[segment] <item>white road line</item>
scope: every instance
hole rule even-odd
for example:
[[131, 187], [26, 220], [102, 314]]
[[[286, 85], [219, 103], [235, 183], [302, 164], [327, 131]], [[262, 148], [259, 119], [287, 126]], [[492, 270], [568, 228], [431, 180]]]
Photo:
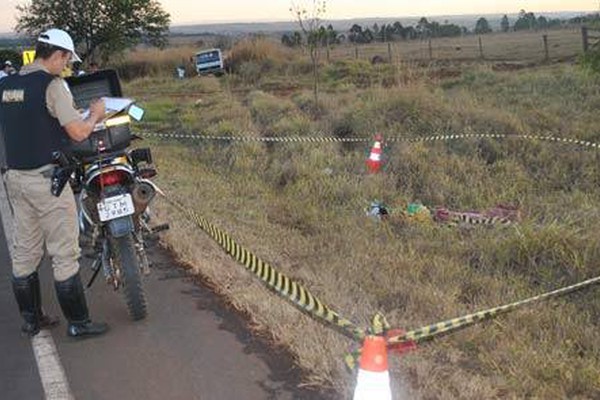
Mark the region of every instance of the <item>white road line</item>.
[[[42, 330], [39, 334], [32, 338], [31, 342], [44, 392], [46, 400], [72, 400], [74, 399], [63, 367], [50, 331], [46, 330]], [[2, 219], [9, 255], [12, 251], [12, 238], [13, 218], [3, 180], [0, 177], [0, 212]]]
[[32, 345], [45, 394], [46, 400], [73, 400], [74, 398], [72, 394], [54, 342], [51, 334], [49, 330], [42, 330], [40, 333], [32, 338]]

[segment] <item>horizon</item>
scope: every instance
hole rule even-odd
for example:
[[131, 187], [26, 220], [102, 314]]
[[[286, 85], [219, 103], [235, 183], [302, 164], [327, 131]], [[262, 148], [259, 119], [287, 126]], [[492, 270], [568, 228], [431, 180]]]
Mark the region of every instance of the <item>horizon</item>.
[[[427, 18], [458, 17], [483, 17], [493, 15], [518, 15], [518, 12], [493, 12], [484, 14], [473, 13], [453, 14], [409, 15], [385, 16], [366, 16], [341, 18], [324, 18], [323, 21], [342, 21], [359, 20], [382, 19], [418, 19], [423, 17]], [[297, 20], [291, 19], [275, 19], [253, 20], [211, 20], [192, 22], [172, 23], [170, 27], [195, 26], [224, 24], [254, 24], [277, 23], [296, 23]], [[597, 12], [594, 10], [572, 10], [568, 9], [559, 11], [532, 11], [535, 15], [552, 14], [575, 14], [579, 13], [584, 14]]]
[[[338, 21], [360, 19], [381, 19], [396, 18], [401, 19], [472, 16], [479, 16], [503, 14], [513, 15], [518, 14], [521, 9], [537, 14], [552, 13], [584, 13], [599, 12], [600, 6], [599, 1], [581, 0], [570, 1], [567, 7], [564, 1], [556, 0], [537, 1], [505, 0], [500, 8], [496, 2], [483, 2], [472, 0], [457, 0], [449, 5], [443, 0], [422, 0], [417, 4], [400, 6], [393, 0], [371, 0], [367, 8], [362, 0], [327, 1], [327, 9], [323, 21]], [[312, 0], [284, 0], [285, 5], [281, 4], [283, 0], [262, 0], [266, 7], [255, 7], [242, 0], [230, 0], [226, 9], [216, 4], [198, 11], [196, 6], [190, 9], [190, 3], [180, 0], [164, 0], [159, 2], [165, 11], [171, 15], [171, 27], [197, 25], [283, 23], [295, 22], [289, 9], [292, 4], [307, 4]], [[25, 3], [21, 0], [6, 0], [9, 11], [0, 15], [0, 34], [8, 35], [17, 33], [13, 29], [16, 22], [17, 5]], [[230, 9], [235, 9], [237, 14], [244, 17], [231, 17]], [[199, 12], [203, 13], [202, 17], [189, 17]], [[230, 4], [237, 3], [237, 8]]]

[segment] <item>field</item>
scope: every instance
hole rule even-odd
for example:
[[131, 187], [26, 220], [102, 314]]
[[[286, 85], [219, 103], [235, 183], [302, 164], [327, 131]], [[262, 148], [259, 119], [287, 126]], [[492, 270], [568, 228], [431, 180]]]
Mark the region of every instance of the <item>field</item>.
[[[418, 143], [390, 142], [386, 149], [387, 165], [383, 173], [368, 176], [364, 165], [369, 143], [276, 143], [148, 139], [144, 144], [152, 147], [159, 172], [158, 183], [165, 191], [226, 232], [259, 257], [302, 284], [339, 313], [366, 328], [374, 313], [381, 310], [394, 328], [411, 329], [522, 299], [599, 274], [600, 158], [598, 151], [566, 144], [512, 138], [506, 139], [472, 139]], [[161, 54], [137, 52], [119, 66], [123, 72], [134, 67], [148, 75], [130, 79], [123, 90], [146, 107], [147, 117], [139, 131], [260, 137], [314, 136], [370, 138], [377, 132], [387, 137], [413, 138], [464, 133], [543, 134], [600, 142], [597, 111], [600, 106], [600, 79], [569, 62], [531, 65], [516, 72], [493, 62], [398, 63], [377, 65], [341, 57], [321, 66], [319, 101], [312, 97], [310, 64], [306, 57], [265, 40], [238, 44], [231, 52], [237, 55], [236, 73], [220, 78], [209, 77], [174, 80], [171, 69], [189, 52], [184, 46]], [[544, 398], [600, 398], [600, 303], [596, 287], [578, 293], [529, 307], [421, 345], [416, 351], [402, 356], [391, 355], [393, 389], [412, 398], [437, 399]], [[328, 387], [348, 399], [355, 377], [344, 368], [343, 357], [355, 343], [303, 314], [265, 288], [179, 212], [162, 200], [157, 207], [158, 219], [168, 219], [172, 225], [163, 242], [236, 307], [246, 313], [257, 332], [290, 349], [306, 372], [305, 384]], [[419, 202], [432, 209], [439, 205], [454, 210], [483, 210], [502, 204], [519, 208], [522, 220], [510, 226], [446, 226], [404, 218], [397, 211], [385, 222], [367, 216], [365, 211], [374, 200], [385, 202], [392, 210], [404, 210], [409, 202]], [[552, 39], [576, 49], [576, 39], [568, 36]], [[505, 50], [498, 58], [514, 60]], [[524, 47], [518, 54], [534, 54]], [[521, 39], [535, 43], [534, 36]]]
[[[581, 28], [575, 26], [559, 29], [524, 32], [493, 33], [484, 35], [470, 35], [454, 38], [435, 38], [431, 40], [431, 53], [429, 40], [396, 41], [388, 43], [354, 44], [348, 42], [337, 45], [331, 45], [329, 51], [329, 61], [359, 59], [370, 60], [377, 55], [389, 61], [390, 51], [392, 62], [443, 60], [479, 60], [483, 55], [484, 59], [495, 61], [538, 62], [545, 60], [544, 35], [547, 39], [548, 53], [550, 60], [562, 60], [571, 59], [581, 52], [583, 46]], [[200, 48], [214, 46], [228, 49], [234, 41], [223, 36], [197, 35], [176, 36], [171, 39], [171, 46], [177, 48], [187, 47], [190, 55]], [[268, 39], [278, 42], [279, 36], [275, 34], [270, 34]], [[327, 51], [323, 50], [323, 59], [327, 58]], [[481, 37], [481, 48], [479, 43]]]
[[[487, 60], [496, 61], [525, 62], [539, 62], [545, 60], [545, 54], [543, 36], [547, 36], [549, 60], [560, 60], [571, 59], [582, 50], [582, 37], [579, 28], [566, 29], [535, 32], [523, 32], [497, 33], [479, 36], [466, 36], [458, 38], [450, 38], [432, 39], [431, 44], [431, 53], [429, 41], [422, 40], [392, 42], [390, 52], [386, 43], [356, 47], [348, 45], [335, 47], [330, 51], [331, 59], [349, 59], [356, 58], [357, 52], [359, 59], [371, 60], [376, 55], [388, 59], [391, 52], [392, 62], [443, 60], [475, 60], [482, 57]], [[481, 49], [479, 43], [481, 37]]]

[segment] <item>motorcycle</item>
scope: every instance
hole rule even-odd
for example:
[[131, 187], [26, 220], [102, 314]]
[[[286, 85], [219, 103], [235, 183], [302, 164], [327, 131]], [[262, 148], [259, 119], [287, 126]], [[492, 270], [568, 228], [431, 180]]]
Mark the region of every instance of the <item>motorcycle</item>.
[[128, 150], [129, 143], [134, 136], [129, 133], [129, 120], [126, 115], [107, 120], [102, 130], [93, 133], [85, 143], [72, 145], [69, 154], [58, 152], [53, 155], [57, 166], [53, 172], [51, 192], [58, 196], [69, 181], [76, 196], [81, 236], [87, 239], [93, 250], [92, 275], [86, 287], [91, 287], [101, 269], [107, 283], [116, 290], [123, 289], [126, 304], [131, 318], [136, 321], [145, 318], [147, 314], [146, 298], [142, 283], [142, 275], [149, 275], [150, 267], [146, 252], [147, 240], [161, 231], [168, 229], [168, 223], [150, 228], [149, 205], [157, 193], [163, 193], [150, 179], [156, 175], [150, 148], [139, 148]]

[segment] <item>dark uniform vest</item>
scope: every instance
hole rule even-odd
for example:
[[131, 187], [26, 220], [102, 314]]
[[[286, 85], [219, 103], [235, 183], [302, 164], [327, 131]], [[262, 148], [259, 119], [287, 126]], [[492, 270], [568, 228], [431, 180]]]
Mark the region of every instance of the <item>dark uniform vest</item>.
[[46, 106], [46, 89], [55, 77], [44, 71], [37, 71], [24, 75], [13, 75], [0, 80], [0, 132], [3, 138], [5, 147], [6, 167], [10, 169], [19, 169], [24, 170], [35, 169], [52, 162], [52, 155], [54, 151], [64, 150], [69, 142], [68, 136], [57, 119], [50, 115]]

